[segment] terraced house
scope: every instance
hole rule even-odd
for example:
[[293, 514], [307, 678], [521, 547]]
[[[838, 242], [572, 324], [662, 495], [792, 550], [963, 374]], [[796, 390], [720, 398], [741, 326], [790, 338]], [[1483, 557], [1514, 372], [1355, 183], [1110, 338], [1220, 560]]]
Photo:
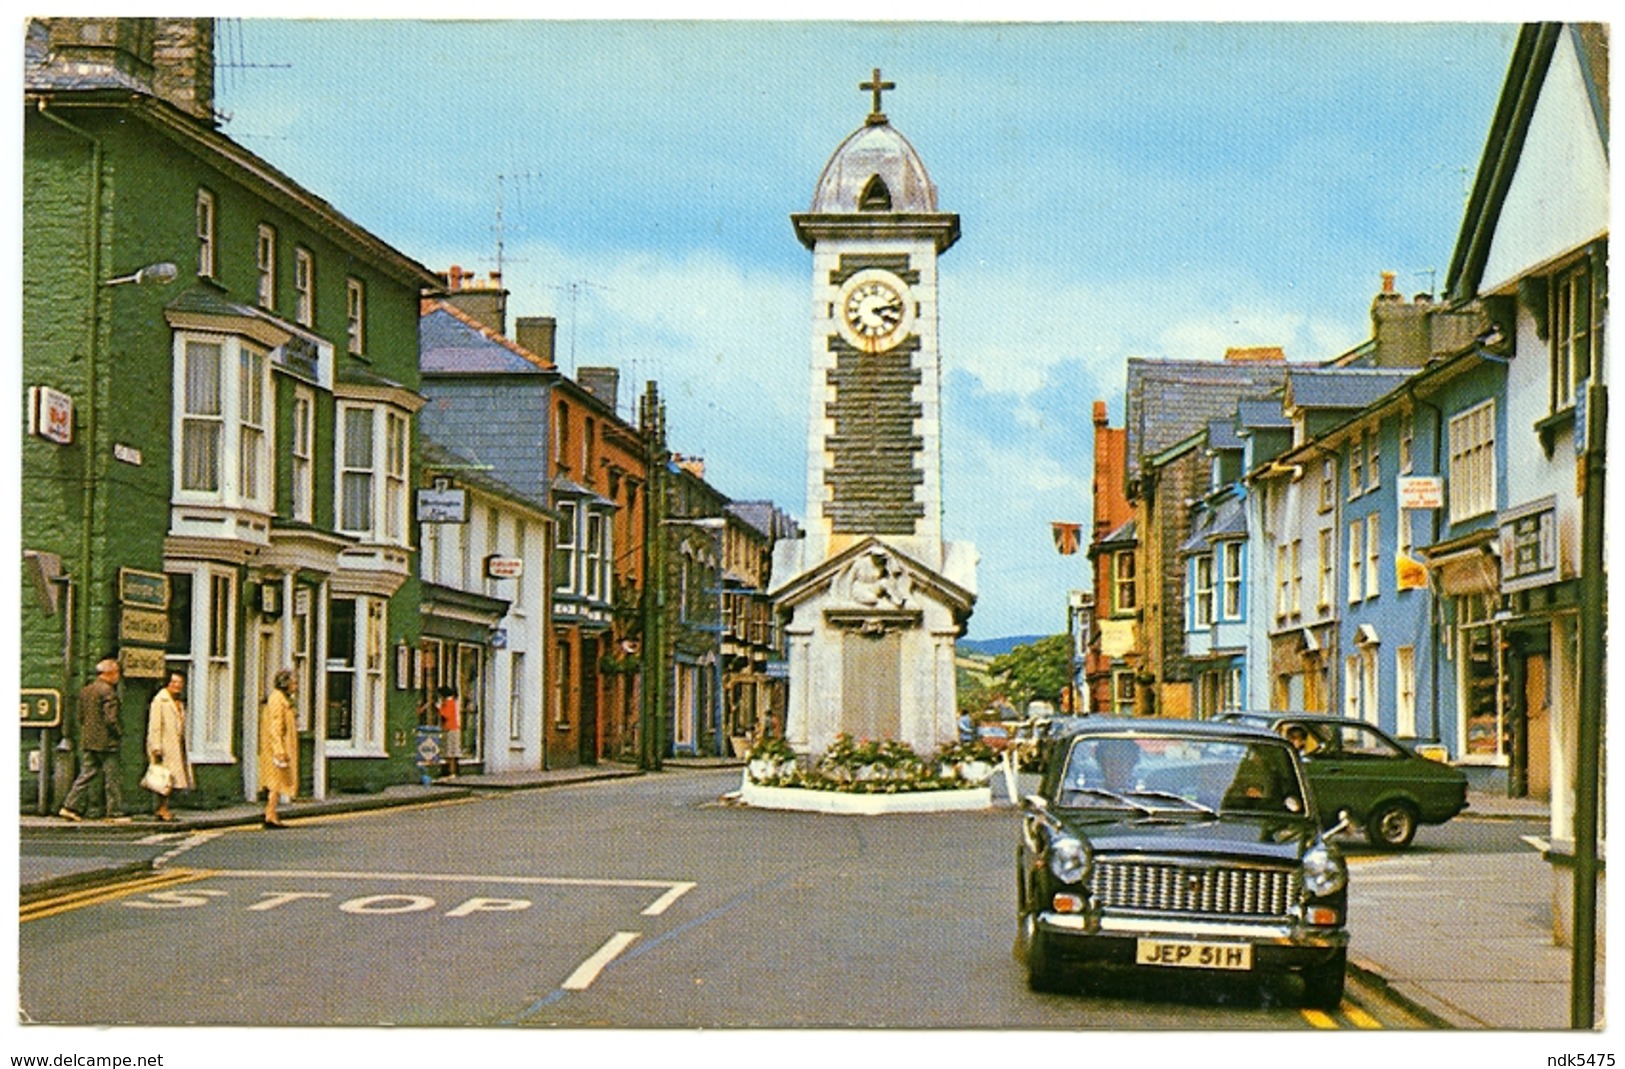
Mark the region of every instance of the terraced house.
[[[437, 277], [220, 132], [213, 108], [213, 23], [207, 19], [62, 18], [29, 20], [25, 47], [23, 375], [30, 417], [22, 451], [22, 537], [33, 594], [20, 608], [22, 686], [39, 694], [37, 727], [24, 730], [23, 803], [53, 812], [66, 764], [48, 706], [53, 691], [69, 703], [99, 658], [115, 652], [123, 664], [125, 738], [141, 737], [148, 702], [172, 668], [188, 672], [187, 730], [202, 805], [255, 796], [258, 713], [280, 666], [296, 668], [303, 794], [377, 788], [411, 777], [415, 697], [399, 670], [420, 637], [412, 514], [419, 296], [440, 286]], [[129, 796], [142, 769], [133, 756], [124, 762]]]

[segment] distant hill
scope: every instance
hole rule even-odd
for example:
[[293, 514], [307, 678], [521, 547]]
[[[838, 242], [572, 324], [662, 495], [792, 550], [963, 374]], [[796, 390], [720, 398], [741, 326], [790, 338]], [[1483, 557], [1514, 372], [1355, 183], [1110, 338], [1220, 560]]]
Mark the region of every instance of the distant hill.
[[957, 643], [957, 652], [991, 657], [1006, 654], [1016, 646], [1030, 644], [1048, 636], [1042, 635], [1022, 635], [980, 640], [960, 639]]

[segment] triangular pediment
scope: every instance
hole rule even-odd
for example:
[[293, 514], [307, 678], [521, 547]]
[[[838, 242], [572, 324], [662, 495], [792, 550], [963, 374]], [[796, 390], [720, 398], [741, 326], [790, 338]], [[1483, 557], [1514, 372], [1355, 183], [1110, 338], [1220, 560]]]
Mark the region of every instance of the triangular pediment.
[[855, 608], [879, 608], [903, 611], [917, 598], [926, 598], [948, 607], [956, 619], [968, 616], [975, 599], [973, 594], [882, 539], [870, 535], [771, 592], [772, 599], [785, 611], [813, 598], [826, 597], [834, 601], [849, 603]]

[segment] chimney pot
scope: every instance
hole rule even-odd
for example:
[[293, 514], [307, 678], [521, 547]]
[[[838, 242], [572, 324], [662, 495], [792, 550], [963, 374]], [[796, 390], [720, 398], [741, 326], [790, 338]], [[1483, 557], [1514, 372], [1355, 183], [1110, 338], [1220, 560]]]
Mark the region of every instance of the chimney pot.
[[1384, 294], [1391, 294], [1395, 293], [1395, 287], [1396, 273], [1392, 271], [1383, 271], [1381, 274], [1382, 285], [1381, 292]]
[[1096, 400], [1093, 404], [1093, 420], [1096, 425], [1105, 425], [1108, 421], [1106, 401], [1100, 400]]

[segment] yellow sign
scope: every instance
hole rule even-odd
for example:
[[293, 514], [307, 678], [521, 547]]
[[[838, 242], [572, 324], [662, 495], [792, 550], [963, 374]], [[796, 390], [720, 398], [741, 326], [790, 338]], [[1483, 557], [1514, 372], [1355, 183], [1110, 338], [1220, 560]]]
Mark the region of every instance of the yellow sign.
[[120, 659], [125, 677], [144, 679], [167, 679], [167, 671], [163, 650], [137, 647], [126, 647], [121, 650]]
[[120, 615], [120, 637], [121, 641], [163, 646], [168, 643], [169, 637], [169, 621], [167, 613], [124, 607]]
[[1428, 586], [1428, 573], [1425, 564], [1397, 551], [1395, 557], [1396, 579], [1396, 590], [1423, 589]]

